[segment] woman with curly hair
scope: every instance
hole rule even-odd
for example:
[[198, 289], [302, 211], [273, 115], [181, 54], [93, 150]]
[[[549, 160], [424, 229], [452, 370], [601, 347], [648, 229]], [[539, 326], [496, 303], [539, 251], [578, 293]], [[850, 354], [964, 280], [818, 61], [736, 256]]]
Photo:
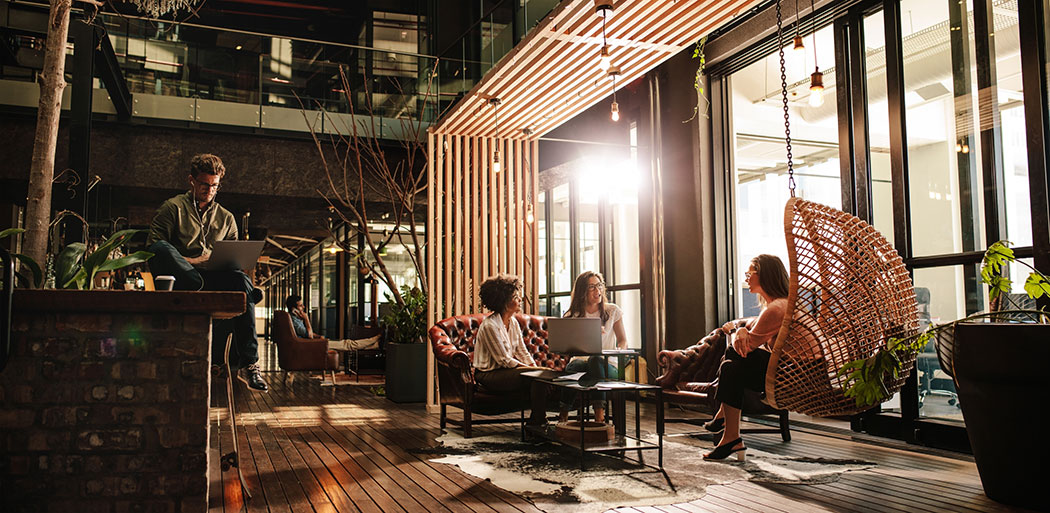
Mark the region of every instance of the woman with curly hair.
[[[482, 304], [492, 312], [480, 325], [475, 340], [473, 363], [475, 380], [483, 387], [495, 393], [509, 393], [521, 390], [525, 382], [522, 374], [526, 372], [550, 370], [542, 367], [537, 367], [533, 358], [525, 346], [521, 328], [514, 316], [521, 310], [522, 292], [522, 282], [517, 276], [500, 274], [487, 279], [481, 284], [479, 293]], [[546, 389], [533, 381], [532, 388], [532, 416], [529, 424], [545, 424]]]

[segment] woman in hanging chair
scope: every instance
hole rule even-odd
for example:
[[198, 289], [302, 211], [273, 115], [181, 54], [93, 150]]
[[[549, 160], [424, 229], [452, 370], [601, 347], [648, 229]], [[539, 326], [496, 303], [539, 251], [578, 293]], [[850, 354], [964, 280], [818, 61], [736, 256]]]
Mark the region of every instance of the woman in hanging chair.
[[762, 391], [771, 353], [767, 348], [776, 338], [788, 306], [789, 284], [788, 274], [781, 260], [775, 255], [761, 254], [751, 260], [750, 266], [745, 275], [746, 284], [751, 292], [757, 295], [762, 309], [758, 317], [729, 321], [720, 328], [724, 337], [733, 334], [731, 344], [727, 345], [725, 356], [719, 368], [716, 398], [721, 405], [713, 420], [705, 425], [708, 430], [716, 432], [722, 431], [721, 439], [715, 449], [705, 454], [704, 459], [721, 460], [735, 454], [739, 460], [743, 460], [746, 450], [740, 435], [741, 411], [745, 390]]

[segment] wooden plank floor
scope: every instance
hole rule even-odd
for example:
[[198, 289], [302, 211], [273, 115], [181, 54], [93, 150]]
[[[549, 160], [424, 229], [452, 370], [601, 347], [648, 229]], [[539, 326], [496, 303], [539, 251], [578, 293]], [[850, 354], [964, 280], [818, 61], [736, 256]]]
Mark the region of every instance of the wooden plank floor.
[[[364, 387], [343, 386], [322, 388], [306, 373], [266, 372], [270, 393], [251, 392], [240, 381], [235, 381], [241, 464], [254, 498], [244, 502], [234, 469], [223, 473], [215, 463], [210, 469], [212, 484], [209, 504], [212, 512], [402, 512], [511, 513], [540, 511], [528, 501], [448, 465], [432, 463], [410, 449], [437, 445], [433, 440], [441, 434], [438, 416], [426, 413], [422, 405], [399, 405], [373, 395]], [[819, 485], [776, 485], [743, 481], [707, 488], [707, 495], [694, 502], [617, 511], [655, 513], [711, 512], [890, 511], [1015, 511], [985, 498], [972, 460], [954, 455], [930, 454], [909, 450], [892, 441], [879, 445], [855, 441], [848, 436], [795, 429], [792, 442], [783, 444], [778, 435], [752, 435], [747, 438], [748, 447], [783, 455], [859, 459], [878, 463], [873, 469], [845, 473], [837, 482]], [[225, 409], [212, 408], [212, 461], [232, 446]], [[516, 429], [511, 425], [475, 427], [479, 434]], [[682, 432], [680, 426], [668, 425], [669, 433]], [[643, 407], [642, 414], [652, 417], [652, 408]], [[224, 390], [212, 391], [224, 402]], [[643, 429], [655, 430], [650, 422]]]

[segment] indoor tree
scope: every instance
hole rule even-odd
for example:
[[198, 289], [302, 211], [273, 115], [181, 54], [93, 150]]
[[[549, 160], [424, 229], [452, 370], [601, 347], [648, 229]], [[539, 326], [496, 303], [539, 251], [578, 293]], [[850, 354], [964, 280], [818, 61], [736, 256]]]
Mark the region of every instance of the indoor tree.
[[[330, 211], [349, 227], [363, 234], [370, 262], [365, 259], [365, 253], [354, 253], [355, 249], [337, 238], [335, 242], [356, 259], [360, 268], [366, 270], [371, 268], [375, 277], [384, 283], [391, 292], [393, 301], [400, 307], [406, 306], [406, 299], [394, 279], [384, 259], [386, 245], [395, 239], [405, 247], [417, 273], [419, 289], [426, 295], [426, 268], [423, 259], [424, 243], [415, 229], [420, 196], [426, 192], [426, 129], [422, 117], [433, 97], [431, 90], [436, 72], [436, 62], [434, 68], [424, 71], [427, 81], [426, 90], [420, 92], [418, 116], [398, 116], [402, 136], [398, 142], [403, 153], [402, 158], [389, 158], [377, 135], [384, 120], [374, 111], [367, 79], [364, 86], [364, 102], [355, 103], [352, 89], [343, 67], [338, 67], [341, 87], [351, 114], [361, 114], [342, 127], [318, 104], [325, 121], [339, 130], [330, 139], [332, 153], [326, 151], [326, 145], [311, 123], [304, 107], [303, 114], [309, 126], [325, 172], [326, 185], [316, 190], [328, 202]], [[384, 230], [380, 239], [369, 224], [381, 219], [393, 225], [392, 229]], [[406, 98], [398, 83], [397, 98]], [[415, 101], [415, 95], [405, 101]], [[334, 162], [328, 159], [334, 153]]]

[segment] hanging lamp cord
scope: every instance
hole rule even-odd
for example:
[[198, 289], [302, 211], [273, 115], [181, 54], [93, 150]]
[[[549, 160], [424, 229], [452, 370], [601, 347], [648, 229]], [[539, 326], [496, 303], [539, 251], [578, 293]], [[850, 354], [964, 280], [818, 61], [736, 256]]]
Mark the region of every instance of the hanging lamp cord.
[[782, 99], [784, 116], [785, 138], [788, 172], [788, 186], [791, 197], [795, 197], [795, 193], [796, 185], [793, 174], [793, 165], [791, 135], [789, 112], [789, 105], [786, 74], [786, 65], [783, 41], [783, 21], [781, 0], [777, 0], [776, 5], [777, 27], [777, 42], [779, 49], [779, 53], [782, 93]]

